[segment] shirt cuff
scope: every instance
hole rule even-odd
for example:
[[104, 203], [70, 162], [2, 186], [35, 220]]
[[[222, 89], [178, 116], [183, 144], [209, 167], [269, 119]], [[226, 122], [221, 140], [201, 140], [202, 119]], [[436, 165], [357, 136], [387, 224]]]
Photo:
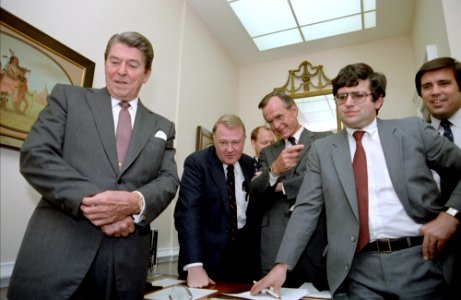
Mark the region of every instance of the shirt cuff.
[[188, 264], [183, 267], [183, 271], [187, 271], [189, 268], [199, 266], [203, 267], [203, 263], [199, 262], [194, 263]]
[[269, 170], [269, 180], [270, 186], [274, 186], [277, 182], [277, 181], [280, 176], [276, 176], [271, 172]]
[[145, 206], [145, 199], [143, 195], [138, 191], [134, 191], [133, 193], [137, 194], [139, 197], [140, 204], [141, 206], [141, 210], [139, 214], [133, 214], [132, 216], [134, 220], [135, 223], [138, 224], [144, 220]]

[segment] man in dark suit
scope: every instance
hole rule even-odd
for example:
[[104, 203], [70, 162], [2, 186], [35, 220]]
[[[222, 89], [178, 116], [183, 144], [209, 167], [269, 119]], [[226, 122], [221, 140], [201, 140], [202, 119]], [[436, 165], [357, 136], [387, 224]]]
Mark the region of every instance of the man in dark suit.
[[[398, 120], [381, 120], [376, 117], [385, 97], [386, 80], [383, 74], [377, 73], [366, 64], [358, 63], [344, 67], [333, 81], [333, 91], [345, 129], [338, 133], [313, 143], [308, 158], [306, 174], [277, 257], [277, 263], [267, 276], [252, 287], [252, 293], [259, 293], [263, 287], [274, 286], [277, 292], [284, 281], [287, 270], [294, 264], [312, 235], [323, 207], [326, 211], [328, 244], [327, 271], [329, 286], [334, 298], [347, 297], [351, 299], [445, 299], [446, 283], [441, 262], [449, 256], [458, 255], [448, 242], [459, 226], [459, 222], [448, 210], [461, 210], [461, 150], [417, 117]], [[442, 173], [450, 173], [457, 178], [458, 184], [448, 200], [442, 200], [430, 168]]]
[[[40, 193], [42, 197], [29, 222], [14, 268], [8, 292], [8, 299], [142, 299], [146, 282], [150, 239], [150, 224], [168, 205], [174, 197], [179, 183], [174, 155], [173, 141], [175, 137], [174, 123], [147, 109], [137, 97], [141, 87], [149, 78], [153, 56], [152, 44], [143, 36], [135, 32], [127, 32], [112, 36], [108, 43], [105, 54], [106, 89], [88, 89], [74, 86], [56, 85], [48, 99], [48, 105], [40, 114], [21, 150], [20, 159], [21, 172], [30, 184]], [[125, 142], [121, 144], [119, 129], [129, 133]], [[129, 108], [123, 108], [123, 102], [128, 102]]]
[[[304, 176], [306, 155], [311, 144], [315, 140], [331, 134], [331, 132], [312, 132], [304, 128], [297, 120], [298, 109], [293, 99], [285, 94], [278, 92], [274, 92], [265, 96], [258, 106], [262, 111], [264, 118], [279, 139], [277, 142], [261, 150], [259, 161], [262, 173], [253, 180], [251, 186], [251, 199], [258, 203], [259, 211], [263, 214], [261, 224], [261, 243], [260, 248], [262, 275], [266, 274], [273, 266], [291, 212], [290, 209], [294, 203]], [[320, 222], [314, 238], [306, 248], [305, 253], [289, 276], [286, 285], [296, 287], [307, 281], [314, 282], [319, 288], [326, 288], [326, 278], [322, 255], [326, 245], [325, 223]]]
[[[255, 277], [255, 271], [258, 266], [254, 255], [248, 250], [252, 242], [246, 227], [246, 223], [251, 216], [247, 216], [248, 198], [248, 188], [250, 181], [254, 174], [252, 158], [242, 153], [245, 139], [245, 127], [239, 117], [234, 115], [222, 115], [213, 127], [213, 137], [214, 145], [198, 152], [193, 153], [186, 158], [177, 202], [174, 214], [180, 249], [178, 267], [180, 278], [187, 279], [187, 285], [191, 287], [203, 287], [214, 284], [215, 280], [251, 282]], [[233, 177], [235, 182], [234, 188], [229, 189], [226, 181]]]
[[254, 160], [254, 164], [255, 172], [259, 171], [261, 167], [258, 161], [261, 150], [266, 147], [274, 143], [275, 141], [275, 136], [271, 129], [265, 126], [258, 126], [252, 130], [250, 137], [251, 143], [255, 153]]
[[[415, 81], [417, 92], [422, 98], [425, 107], [430, 114], [429, 123], [442, 135], [461, 148], [461, 63], [455, 59], [450, 57], [439, 57], [426, 62], [419, 69], [415, 76]], [[456, 261], [447, 260], [444, 262], [446, 273], [452, 276], [448, 281], [454, 297], [458, 296], [459, 285], [461, 281], [461, 256], [458, 256]], [[442, 183], [441, 192], [442, 199], [448, 199], [457, 183], [456, 177], [449, 174], [445, 174], [441, 181], [439, 175], [435, 173], [434, 175], [437, 182]], [[456, 236], [452, 238], [450, 242], [456, 244], [457, 252], [461, 254], [461, 230], [457, 230]], [[460, 212], [452, 211], [453, 215]]]

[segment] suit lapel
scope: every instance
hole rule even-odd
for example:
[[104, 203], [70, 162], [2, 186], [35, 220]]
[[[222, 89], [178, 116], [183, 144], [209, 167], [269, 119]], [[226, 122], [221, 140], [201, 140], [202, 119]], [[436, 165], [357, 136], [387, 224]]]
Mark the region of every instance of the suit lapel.
[[115, 133], [114, 122], [111, 104], [111, 99], [106, 89], [95, 90], [87, 96], [87, 102], [93, 114], [93, 118], [96, 124], [97, 129], [106, 154], [108, 157], [115, 173], [119, 173], [118, 166], [118, 161], [115, 142]]
[[392, 122], [388, 122], [377, 119], [378, 131], [384, 155], [390, 178], [396, 193], [400, 199], [408, 199], [406, 191], [406, 184], [404, 180], [403, 172], [401, 168], [404, 164], [403, 160], [402, 145], [401, 135], [397, 134], [397, 130], [392, 124]]
[[228, 198], [227, 185], [222, 162], [218, 158], [216, 154], [216, 150], [214, 146], [208, 148], [208, 165], [210, 168], [211, 176], [217, 188], [219, 195], [224, 207], [226, 212], [230, 215], [230, 208]]
[[125, 161], [120, 172], [122, 173], [129, 165], [133, 163], [136, 158], [145, 146], [150, 138], [152, 137], [153, 131], [157, 122], [158, 121], [150, 116], [154, 115], [138, 100], [138, 104], [136, 116], [131, 139], [127, 154], [126, 155]]
[[355, 189], [355, 183], [351, 160], [350, 157], [351, 157], [348, 139], [346, 130], [344, 128], [339, 134], [335, 135], [336, 139], [332, 143], [333, 150], [332, 155], [333, 164], [336, 170], [338, 179], [346, 195], [348, 201], [358, 221], [358, 210], [357, 197]]

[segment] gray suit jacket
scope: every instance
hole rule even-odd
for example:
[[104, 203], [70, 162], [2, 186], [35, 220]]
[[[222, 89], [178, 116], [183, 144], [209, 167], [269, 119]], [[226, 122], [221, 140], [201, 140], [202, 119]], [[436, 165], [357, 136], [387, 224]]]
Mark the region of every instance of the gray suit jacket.
[[[306, 166], [307, 153], [311, 145], [315, 140], [331, 134], [331, 132], [314, 132], [304, 129], [300, 137], [298, 144], [304, 144], [298, 164], [293, 168], [281, 175], [279, 179], [282, 183], [286, 194], [274, 192], [274, 187], [271, 187], [269, 181], [269, 167], [277, 158], [285, 147], [284, 140], [280, 140], [262, 150], [258, 162], [261, 164], [262, 174], [253, 180], [250, 187], [250, 196], [253, 201], [258, 201], [259, 207], [263, 214], [261, 225], [261, 267], [264, 272], [270, 270], [274, 263], [289, 217], [289, 209], [294, 203], [303, 179]], [[323, 248], [318, 251], [323, 251]]]
[[106, 89], [88, 89], [57, 84], [48, 98], [48, 105], [40, 114], [21, 150], [20, 159], [20, 170], [24, 177], [42, 196], [29, 222], [15, 265], [9, 288], [9, 299], [66, 299], [74, 293], [84, 277], [97, 253], [103, 238], [101, 229], [92, 225], [79, 211], [80, 202], [84, 197], [108, 190], [140, 191], [144, 196], [146, 204], [144, 221], [136, 226], [136, 231], [126, 238], [112, 238], [115, 250], [113, 254], [117, 286], [121, 298], [132, 299], [142, 296], [146, 279], [149, 242], [149, 225], [169, 204], [175, 195], [179, 182], [174, 155], [173, 141], [175, 136], [174, 124], [161, 116], [150, 111], [139, 102], [129, 149], [121, 170], [118, 166], [115, 142], [115, 131], [110, 97]]
[[[324, 204], [326, 209], [328, 242], [327, 263], [327, 273], [330, 290], [334, 293], [346, 277], [354, 257], [359, 227], [358, 220], [358, 210], [350, 152], [346, 130], [313, 143], [309, 154], [305, 178], [296, 201], [296, 207], [291, 217], [277, 257], [277, 262], [283, 262], [292, 266], [296, 261], [315, 228], [317, 219]], [[418, 223], [425, 223], [433, 219], [448, 205], [461, 210], [461, 183], [459, 183], [447, 203], [442, 203], [438, 189], [433, 179], [430, 168], [443, 172], [448, 172], [454, 176], [461, 177], [461, 150], [446, 139], [438, 135], [436, 131], [418, 118], [407, 118], [409, 119], [385, 121], [378, 119], [378, 130], [389, 174], [394, 188], [408, 215]]]

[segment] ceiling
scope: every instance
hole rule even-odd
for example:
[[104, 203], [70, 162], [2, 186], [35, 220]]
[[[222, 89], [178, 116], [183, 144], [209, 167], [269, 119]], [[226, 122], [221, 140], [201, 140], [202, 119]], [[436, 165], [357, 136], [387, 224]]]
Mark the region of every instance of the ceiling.
[[[268, 50], [260, 52], [228, 4], [226, 0], [185, 0], [192, 10], [195, 12], [205, 25], [231, 56], [237, 64], [244, 65], [273, 60], [305, 54], [311, 52], [318, 52], [323, 50], [362, 43], [380, 39], [403, 35], [412, 33], [411, 31], [416, 0], [377, 0], [377, 27], [363, 31], [354, 32], [341, 35], [283, 47]], [[265, 0], [260, 0], [262, 4]]]

